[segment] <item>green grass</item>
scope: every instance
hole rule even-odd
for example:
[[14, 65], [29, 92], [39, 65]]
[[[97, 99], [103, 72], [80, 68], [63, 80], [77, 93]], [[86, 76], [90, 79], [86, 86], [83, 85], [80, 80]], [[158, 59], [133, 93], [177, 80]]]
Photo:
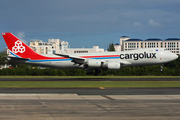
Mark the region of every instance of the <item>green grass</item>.
[[0, 76], [0, 78], [180, 78], [180, 76]]
[[[180, 87], [180, 81], [0, 81], [0, 88], [97, 88], [101, 87], [110, 88], [149, 88], [166, 87]], [[0, 78], [180, 78], [179, 76], [0, 76]]]
[[97, 88], [101, 87], [108, 88], [144, 88], [149, 88], [166, 87], [180, 87], [180, 81], [0, 81], [0, 88]]

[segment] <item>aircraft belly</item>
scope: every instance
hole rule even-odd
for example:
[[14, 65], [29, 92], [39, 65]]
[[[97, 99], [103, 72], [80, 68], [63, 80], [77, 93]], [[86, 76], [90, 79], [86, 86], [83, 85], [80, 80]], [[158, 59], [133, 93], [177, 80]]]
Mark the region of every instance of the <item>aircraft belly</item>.
[[37, 66], [41, 66], [54, 68], [65, 69], [76, 68], [80, 68], [82, 67], [69, 61], [65, 61], [57, 62], [59, 61], [55, 62], [27, 62], [28, 64], [32, 64]]

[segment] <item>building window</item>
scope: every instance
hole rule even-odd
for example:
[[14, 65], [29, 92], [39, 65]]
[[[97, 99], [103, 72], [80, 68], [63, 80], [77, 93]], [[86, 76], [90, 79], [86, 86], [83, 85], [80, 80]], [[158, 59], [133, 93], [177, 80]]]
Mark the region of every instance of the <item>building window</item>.
[[74, 51], [74, 53], [88, 53], [88, 51]]
[[136, 48], [136, 43], [128, 43], [128, 48]]

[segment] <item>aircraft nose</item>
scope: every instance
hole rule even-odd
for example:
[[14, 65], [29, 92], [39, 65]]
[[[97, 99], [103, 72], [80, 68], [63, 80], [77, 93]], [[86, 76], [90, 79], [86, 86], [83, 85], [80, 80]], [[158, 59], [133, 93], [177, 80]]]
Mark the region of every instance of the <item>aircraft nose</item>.
[[175, 59], [179, 58], [178, 57], [178, 56], [177, 54]]
[[179, 56], [173, 53], [171, 57], [173, 60], [177, 59], [178, 57]]

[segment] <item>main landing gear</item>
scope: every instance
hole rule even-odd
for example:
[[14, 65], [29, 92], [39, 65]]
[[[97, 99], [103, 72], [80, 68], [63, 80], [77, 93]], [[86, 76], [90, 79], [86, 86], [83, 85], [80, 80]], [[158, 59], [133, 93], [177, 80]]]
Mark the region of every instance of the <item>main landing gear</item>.
[[93, 75], [97, 76], [101, 73], [101, 69], [96, 68], [96, 69], [87, 70], [87, 75]]

